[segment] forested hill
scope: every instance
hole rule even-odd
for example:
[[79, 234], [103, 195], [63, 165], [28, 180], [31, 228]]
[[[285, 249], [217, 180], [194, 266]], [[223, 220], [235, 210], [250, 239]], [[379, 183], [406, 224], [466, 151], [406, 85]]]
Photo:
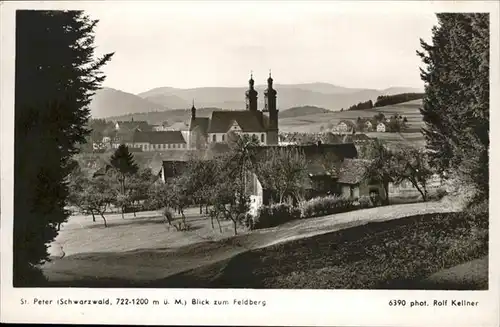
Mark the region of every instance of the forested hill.
[[398, 104], [414, 100], [418, 100], [423, 99], [424, 93], [399, 93], [401, 94], [387, 95], [382, 95], [378, 96], [375, 103], [370, 100], [364, 102], [360, 102], [348, 108], [347, 110], [363, 110], [370, 109], [378, 107], [383, 107], [385, 106]]

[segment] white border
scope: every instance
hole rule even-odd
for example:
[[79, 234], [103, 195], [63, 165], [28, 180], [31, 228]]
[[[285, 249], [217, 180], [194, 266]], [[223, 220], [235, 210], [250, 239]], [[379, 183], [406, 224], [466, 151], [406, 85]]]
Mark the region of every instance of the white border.
[[[406, 326], [436, 325], [441, 326], [499, 326], [499, 306], [498, 251], [498, 221], [494, 213], [500, 210], [498, 201], [490, 201], [492, 216], [490, 238], [490, 291], [474, 292], [408, 291], [357, 291], [335, 290], [316, 291], [304, 290], [256, 290], [108, 289], [12, 289], [12, 233], [13, 195], [11, 191], [13, 187], [13, 127], [14, 111], [15, 9], [83, 9], [93, 6], [109, 5], [109, 2], [11, 2], [0, 3], [1, 45], [1, 82], [0, 86], [1, 162], [1, 316], [2, 322], [46, 323], [157, 324], [287, 325]], [[489, 12], [491, 24], [491, 54], [490, 58], [491, 94], [491, 108], [500, 108], [499, 93], [499, 4], [495, 1], [446, 1], [442, 2], [424, 1], [399, 2], [393, 1], [379, 2], [373, 1], [309, 2], [219, 2], [215, 3], [196, 2], [196, 10], [208, 15], [210, 10], [227, 10], [235, 6], [248, 9], [261, 6], [276, 6], [277, 12], [285, 10], [331, 10], [346, 12], [362, 11], [371, 12], [379, 11], [394, 13], [402, 11], [418, 13], [428, 12]], [[145, 297], [158, 300], [180, 298], [188, 300], [192, 298], [231, 299], [235, 298], [261, 300], [268, 302], [265, 307], [232, 307], [227, 308], [182, 306], [134, 307], [67, 306], [63, 307], [21, 306], [20, 299], [44, 298], [53, 299], [68, 297], [86, 298]], [[479, 307], [456, 308], [451, 307], [399, 308], [391, 307], [387, 304], [391, 299], [420, 300], [462, 299], [481, 302]], [[491, 169], [490, 193], [493, 200], [498, 193], [495, 170]], [[499, 158], [495, 142], [491, 142], [491, 168]], [[193, 3], [175, 3], [176, 10], [193, 10]], [[174, 5], [173, 2], [141, 2], [146, 6]], [[491, 123], [491, 140], [500, 139], [495, 128], [496, 123]], [[498, 110], [491, 110], [491, 122], [499, 122]], [[113, 5], [121, 6], [131, 2], [113, 1]]]

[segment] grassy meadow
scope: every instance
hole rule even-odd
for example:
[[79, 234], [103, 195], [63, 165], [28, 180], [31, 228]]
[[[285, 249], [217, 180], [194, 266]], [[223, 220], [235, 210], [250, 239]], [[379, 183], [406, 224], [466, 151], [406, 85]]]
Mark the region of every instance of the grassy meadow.
[[409, 125], [409, 131], [400, 134], [394, 133], [367, 133], [371, 137], [376, 137], [389, 142], [408, 142], [422, 145], [424, 140], [420, 130], [423, 126], [422, 118], [419, 109], [422, 105], [422, 100], [415, 100], [399, 104], [364, 110], [346, 111], [339, 111], [309, 115], [280, 119], [279, 123], [280, 131], [285, 132], [294, 132], [307, 133], [320, 132], [322, 125], [325, 129], [330, 124], [336, 125], [342, 120], [350, 120], [354, 122], [358, 117], [365, 118], [370, 118], [380, 112], [386, 116], [390, 116], [396, 113], [407, 117]]
[[[95, 222], [88, 216], [73, 216], [62, 226], [59, 234], [49, 250], [54, 259], [43, 266], [44, 272], [53, 286], [111, 287], [144, 286], [152, 282], [159, 283], [163, 280], [166, 287], [190, 287], [177, 279], [183, 274], [195, 269], [198, 280], [202, 276], [204, 267], [210, 270], [210, 274], [217, 274], [218, 269], [226, 270], [225, 263], [236, 256], [246, 253], [251, 256], [254, 251], [274, 252], [274, 248], [283, 244], [301, 244], [299, 240], [315, 243], [318, 236], [371, 223], [376, 223], [418, 215], [434, 214], [459, 210], [455, 202], [440, 202], [433, 202], [386, 206], [294, 221], [276, 227], [252, 231], [241, 229], [238, 236], [232, 236], [232, 228], [230, 222], [221, 222], [221, 233], [216, 221], [213, 229], [209, 219], [194, 208], [188, 210], [187, 219], [192, 229], [180, 232], [168, 226], [157, 212], [144, 212], [137, 215], [127, 214], [124, 220], [119, 214], [108, 216], [108, 227], [104, 227], [100, 218]], [[314, 250], [314, 245], [308, 245], [309, 250]], [[331, 240], [331, 244], [337, 244], [336, 240]], [[303, 251], [302, 245], [296, 251]], [[209, 276], [209, 280], [216, 276]], [[327, 239], [331, 236], [323, 236]]]

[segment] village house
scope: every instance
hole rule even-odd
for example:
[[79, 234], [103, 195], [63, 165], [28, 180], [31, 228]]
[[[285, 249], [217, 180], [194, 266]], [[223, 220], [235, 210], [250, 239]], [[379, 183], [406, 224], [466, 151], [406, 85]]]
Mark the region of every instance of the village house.
[[152, 125], [152, 130], [155, 131], [165, 131], [169, 130], [169, 126], [168, 126], [167, 122], [163, 122], [165, 123], [154, 125]]
[[[370, 162], [367, 160], [357, 159], [357, 150], [353, 143], [329, 144], [323, 144], [319, 141], [317, 145], [295, 146], [289, 146], [299, 149], [304, 153], [307, 163], [306, 172], [308, 177], [304, 182], [306, 190], [305, 199], [309, 199], [317, 196], [334, 195], [343, 196], [354, 199], [364, 196], [371, 196], [376, 195], [383, 198], [385, 194], [383, 186], [376, 182], [366, 179], [366, 170]], [[262, 205], [267, 205], [273, 201], [273, 195], [263, 187], [257, 175], [254, 174], [250, 180], [249, 189], [251, 193], [251, 211], [255, 211]], [[261, 153], [269, 147], [262, 147]]]
[[269, 145], [278, 144], [278, 111], [276, 105], [277, 92], [273, 87], [273, 80], [270, 74], [267, 83], [267, 88], [264, 92], [265, 100], [265, 108], [260, 112], [257, 108], [257, 101], [258, 93], [254, 87], [254, 81], [252, 75], [249, 81], [249, 88], [246, 92], [246, 110], [220, 110], [212, 112], [211, 118], [196, 116], [196, 109], [194, 103], [191, 111], [191, 120], [189, 126], [189, 133], [188, 142], [190, 148], [201, 148], [211, 143], [227, 143], [230, 132], [239, 135], [247, 135], [255, 137], [261, 145]]
[[373, 129], [373, 125], [370, 120], [366, 120], [365, 125], [366, 132], [367, 131], [372, 131]]
[[341, 120], [335, 127], [335, 131], [340, 134], [348, 133], [352, 133], [355, 129], [355, 125], [353, 122], [346, 120]]
[[376, 127], [377, 132], [386, 132], [387, 128], [387, 124], [384, 122], [379, 122], [377, 125], [377, 129]]
[[144, 121], [134, 121], [133, 118], [129, 121], [116, 121], [115, 124], [115, 129], [116, 131], [120, 131], [120, 130], [125, 132], [128, 131], [138, 130], [143, 131], [151, 131], [152, 127], [148, 122]]

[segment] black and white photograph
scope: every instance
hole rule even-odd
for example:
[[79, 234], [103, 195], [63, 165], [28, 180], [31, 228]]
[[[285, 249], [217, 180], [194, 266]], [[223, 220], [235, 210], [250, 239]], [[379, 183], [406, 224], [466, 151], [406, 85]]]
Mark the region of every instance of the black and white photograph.
[[[490, 144], [490, 108], [498, 104], [498, 3], [494, 1], [460, 2], [409, 1], [240, 2], [111, 1], [45, 3], [2, 3], [2, 43], [11, 50], [2, 49], [2, 230], [2, 302], [18, 310], [13, 321], [29, 317], [31, 308], [70, 307], [78, 312], [101, 309], [139, 311], [138, 305], [152, 315], [160, 311], [212, 306], [222, 314], [228, 310], [247, 310], [246, 315], [279, 318], [271, 313], [280, 303], [262, 292], [274, 292], [315, 305], [314, 294], [331, 294], [342, 302], [341, 294], [394, 294], [372, 304], [387, 316], [417, 316], [429, 323], [438, 310], [447, 310], [443, 316], [464, 314], [465, 320], [443, 320], [441, 325], [465, 326], [468, 321], [492, 327], [498, 318], [498, 278], [492, 254], [498, 235], [493, 234], [494, 178], [489, 166], [494, 157]], [[359, 324], [356, 316], [375, 309], [350, 307], [351, 324]], [[279, 310], [289, 317], [300, 314], [295, 304]], [[134, 294], [135, 290], [154, 291], [158, 298]], [[170, 290], [192, 292], [185, 296], [168, 297]], [[224, 324], [249, 324], [244, 321], [228, 320]]]

